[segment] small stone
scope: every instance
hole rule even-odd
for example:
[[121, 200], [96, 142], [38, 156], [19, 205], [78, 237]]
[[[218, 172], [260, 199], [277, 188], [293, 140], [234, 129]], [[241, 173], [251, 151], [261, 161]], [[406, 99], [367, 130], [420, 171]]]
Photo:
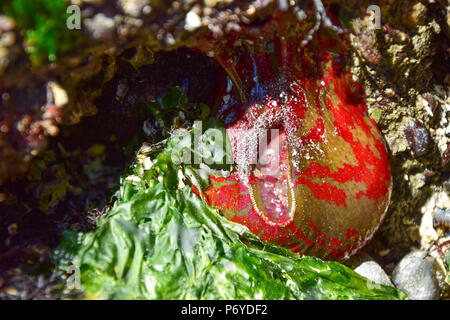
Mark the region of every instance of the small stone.
[[429, 101], [422, 96], [423, 95], [418, 95], [416, 101], [416, 107], [420, 109], [424, 109], [432, 118], [434, 114], [429, 102], [427, 102]]
[[382, 266], [378, 265], [375, 261], [365, 261], [356, 268], [353, 270], [357, 273], [378, 284], [384, 285], [387, 286], [394, 286], [391, 281], [389, 277], [381, 267]]
[[414, 156], [419, 157], [424, 155], [426, 151], [429, 144], [430, 138], [428, 132], [421, 122], [417, 120], [411, 120], [408, 124], [404, 130], [405, 137], [408, 142], [410, 150]]
[[391, 88], [387, 88], [385, 91], [386, 96], [391, 97], [395, 96], [395, 91]]
[[196, 10], [190, 10], [186, 16], [185, 23], [185, 28], [187, 31], [191, 31], [191, 32], [197, 29], [203, 25], [199, 16], [195, 11]]
[[10, 47], [11, 46], [14, 44], [16, 39], [15, 34], [14, 32], [6, 32], [0, 35], [0, 46]]
[[100, 13], [95, 15], [93, 19], [86, 19], [85, 24], [91, 35], [94, 39], [99, 40], [108, 40], [113, 38], [115, 34], [115, 22], [113, 18], [108, 17], [102, 13]]
[[142, 10], [143, 14], [145, 15], [149, 15], [152, 11], [152, 7], [149, 5], [147, 5], [143, 7]]
[[15, 25], [15, 21], [5, 15], [1, 14], [0, 17], [0, 33], [4, 32], [11, 31], [14, 29]]
[[408, 254], [403, 258], [395, 268], [392, 275], [392, 280], [397, 288], [405, 292], [410, 300], [434, 300], [439, 298], [439, 289], [437, 280], [435, 276], [435, 271], [432, 263], [427, 259], [425, 251], [417, 251]]
[[67, 93], [64, 88], [63, 88], [57, 83], [52, 81], [47, 83], [47, 103], [49, 104], [53, 104], [56, 106], [62, 106], [66, 105], [69, 101], [69, 98]]
[[127, 94], [129, 87], [127, 82], [120, 80], [116, 92], [116, 99], [119, 100], [123, 98]]
[[151, 12], [151, 8], [149, 5], [149, 0], [119, 0], [119, 5], [126, 14], [135, 17], [140, 17], [142, 12], [143, 13], [145, 14], [144, 9], [145, 7], [147, 12], [150, 9]]

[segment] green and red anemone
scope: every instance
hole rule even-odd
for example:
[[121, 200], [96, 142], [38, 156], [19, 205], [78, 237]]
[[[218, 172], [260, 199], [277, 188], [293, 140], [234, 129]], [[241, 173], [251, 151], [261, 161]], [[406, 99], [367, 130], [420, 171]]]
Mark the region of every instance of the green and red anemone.
[[[232, 144], [236, 169], [229, 177], [211, 176], [211, 187], [203, 191], [205, 199], [220, 210], [228, 219], [245, 225], [262, 239], [287, 247], [296, 252], [332, 259], [346, 258], [354, 254], [370, 240], [383, 220], [390, 198], [392, 181], [388, 156], [384, 141], [373, 119], [368, 116], [362, 87], [355, 82], [347, 69], [349, 50], [345, 37], [325, 28], [316, 33], [312, 41], [305, 41], [313, 27], [305, 21], [299, 21], [293, 13], [279, 11], [262, 24], [243, 26], [238, 30], [229, 32], [226, 37], [205, 36], [194, 45], [194, 49], [209, 55], [222, 65], [228, 74], [228, 84], [224, 85], [219, 95], [224, 98], [217, 113], [225, 124]], [[267, 159], [273, 159], [262, 164], [250, 162], [256, 149]], [[255, 147], [259, 140], [258, 133], [269, 131], [266, 147]]]

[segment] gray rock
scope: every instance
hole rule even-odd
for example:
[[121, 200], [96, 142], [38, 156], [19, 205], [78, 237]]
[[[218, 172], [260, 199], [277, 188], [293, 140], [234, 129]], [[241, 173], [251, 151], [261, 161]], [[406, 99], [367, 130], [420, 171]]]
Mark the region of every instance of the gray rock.
[[381, 267], [382, 266], [378, 265], [375, 261], [365, 261], [356, 268], [353, 270], [357, 273], [378, 284], [380, 284], [388, 286], [394, 286], [391, 281], [389, 277]]
[[397, 288], [405, 292], [410, 300], [434, 300], [439, 298], [439, 289], [437, 280], [435, 276], [435, 270], [433, 264], [427, 259], [425, 251], [416, 251], [411, 253], [410, 253], [403, 258], [395, 268], [392, 275], [392, 280]]

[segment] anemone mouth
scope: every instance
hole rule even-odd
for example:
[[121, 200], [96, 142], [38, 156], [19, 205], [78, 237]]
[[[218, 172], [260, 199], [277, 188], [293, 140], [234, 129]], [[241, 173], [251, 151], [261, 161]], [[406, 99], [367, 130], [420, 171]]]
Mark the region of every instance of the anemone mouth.
[[291, 186], [291, 168], [288, 151], [288, 147], [285, 132], [277, 130], [271, 130], [272, 133], [270, 141], [267, 145], [260, 146], [260, 157], [256, 166], [254, 166], [252, 174], [252, 183], [249, 184], [250, 193], [253, 206], [258, 215], [269, 225], [281, 227], [286, 226], [293, 222], [293, 217], [295, 210], [295, 198], [293, 190]]

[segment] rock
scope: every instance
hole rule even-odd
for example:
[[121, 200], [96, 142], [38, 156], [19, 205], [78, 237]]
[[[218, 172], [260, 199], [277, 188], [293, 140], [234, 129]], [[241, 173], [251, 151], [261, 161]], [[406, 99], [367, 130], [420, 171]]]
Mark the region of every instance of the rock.
[[376, 283], [388, 286], [394, 286], [391, 281], [389, 277], [381, 267], [382, 266], [378, 265], [375, 261], [365, 261], [360, 265], [356, 268], [353, 270], [357, 273]]
[[2, 14], [0, 14], [0, 33], [9, 31], [13, 30], [15, 26], [15, 21], [10, 18]]
[[47, 99], [48, 99], [47, 103], [53, 104], [58, 107], [66, 105], [69, 101], [69, 98], [67, 93], [65, 89], [61, 87], [58, 83], [51, 81], [47, 83]]
[[197, 29], [202, 26], [202, 22], [201, 19], [194, 9], [190, 11], [189, 11], [187, 15], [186, 14], [185, 25], [185, 29], [189, 31], [193, 31]]
[[93, 39], [98, 40], [109, 40], [113, 38], [115, 33], [115, 21], [111, 18], [102, 13], [97, 13], [93, 19], [87, 19], [85, 24], [89, 32]]
[[420, 121], [416, 120], [412, 120], [407, 126], [404, 130], [405, 135], [409, 145], [409, 147], [413, 155], [417, 157], [424, 155], [427, 149], [430, 139], [427, 129], [423, 125]]
[[427, 259], [425, 251], [416, 251], [405, 256], [395, 268], [392, 275], [392, 280], [397, 288], [405, 292], [410, 300], [434, 300], [439, 298], [439, 289], [437, 280], [435, 276], [435, 271], [432, 263]]

